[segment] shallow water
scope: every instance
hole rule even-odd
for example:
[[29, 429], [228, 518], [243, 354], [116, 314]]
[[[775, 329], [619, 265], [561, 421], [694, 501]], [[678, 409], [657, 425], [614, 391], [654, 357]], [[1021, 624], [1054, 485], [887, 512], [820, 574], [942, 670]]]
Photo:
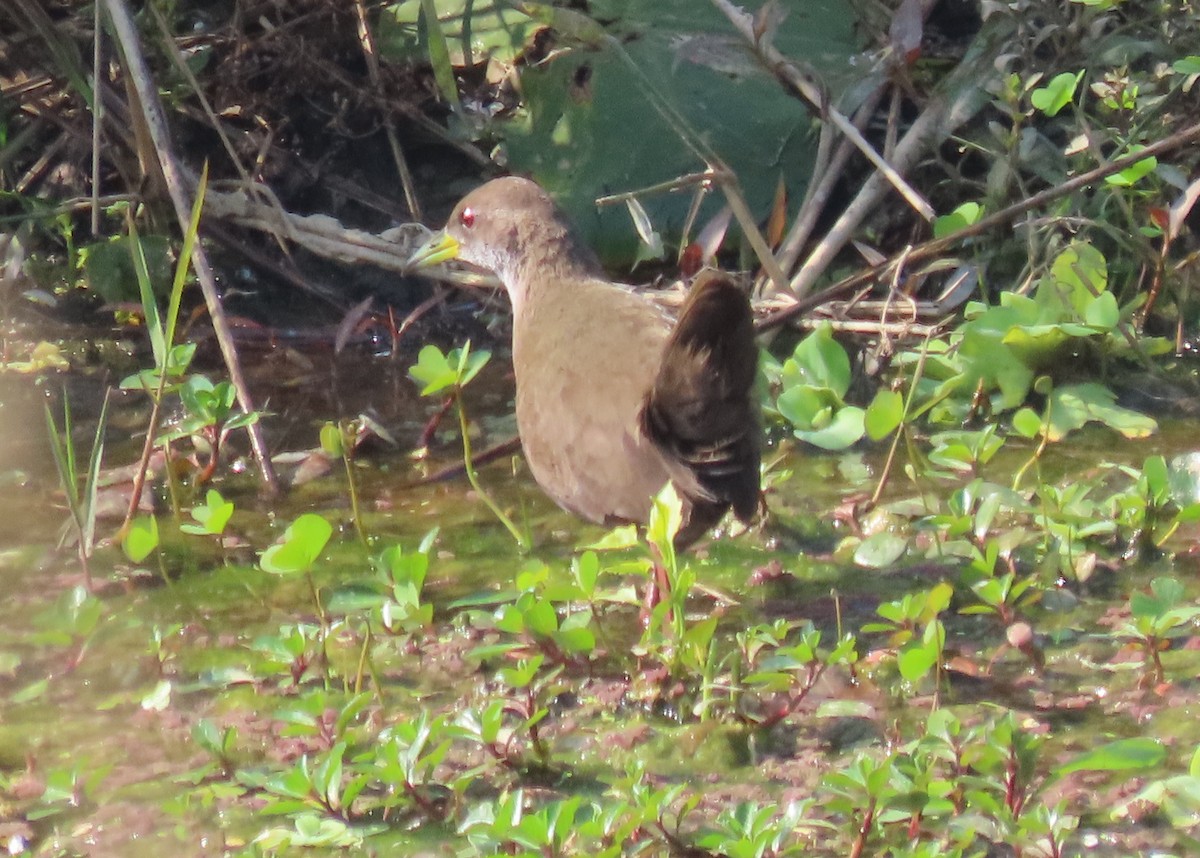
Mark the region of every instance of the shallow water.
[[[238, 506], [230, 529], [242, 543], [227, 547], [178, 533], [168, 512], [160, 515], [163, 549], [139, 567], [105, 544], [92, 560], [99, 595], [83, 595], [73, 551], [55, 548], [65, 518], [40, 409], [61, 382], [0, 374], [0, 585], [5, 613], [0, 633], [0, 776], [14, 816], [0, 830], [17, 853], [86, 855], [238, 854], [266, 828], [291, 825], [288, 815], [264, 817], [261, 779], [330, 747], [324, 731], [362, 672], [362, 613], [354, 603], [375, 578], [352, 525], [345, 473], [336, 461], [328, 473], [273, 500], [261, 497], [250, 466], [215, 483]], [[369, 720], [356, 726], [364, 738], [423, 709], [452, 716], [487, 699], [496, 687], [463, 654], [489, 635], [471, 628], [470, 606], [487, 611], [514, 598], [513, 577], [542, 563], [560, 578], [580, 546], [604, 535], [556, 509], [532, 484], [518, 456], [482, 469], [482, 482], [536, 542], [525, 557], [461, 477], [422, 485], [420, 477], [456, 460], [454, 420], [448, 419], [430, 461], [413, 460], [410, 449], [436, 404], [417, 397], [404, 359], [273, 352], [253, 361], [252, 384], [269, 409], [270, 442], [276, 451], [314, 448], [321, 423], [369, 411], [398, 441], [362, 450], [354, 464], [364, 524], [375, 550], [397, 542], [410, 552], [430, 529], [439, 528], [423, 598], [435, 607], [434, 629], [419, 641], [372, 632]], [[732, 721], [698, 721], [687, 712], [694, 697], [661, 698], [625, 658], [597, 656], [587, 668], [571, 667], [551, 683], [554, 758], [571, 761], [573, 781], [555, 783], [556, 794], [600, 795], [623, 766], [646, 766], [663, 782], [707, 783], [705, 809], [745, 799], [784, 801], [810, 794], [819, 774], [892, 730], [909, 731], [928, 717], [929, 688], [887, 691], [895, 677], [873, 661], [886, 651], [883, 639], [862, 636], [874, 644], [854, 682], [832, 676], [798, 715], [763, 733]], [[1123, 658], [1110, 632], [1130, 593], [1154, 576], [1173, 575], [1192, 585], [1194, 531], [1184, 528], [1171, 541], [1179, 555], [1102, 569], [1087, 583], [1027, 609], [1043, 642], [1047, 670], [1033, 673], [987, 618], [948, 616], [951, 656], [991, 673], [952, 673], [942, 694], [967, 714], [981, 706], [1021, 712], [1050, 738], [1058, 759], [1115, 737], [1153, 734], [1172, 744], [1173, 766], [1200, 740], [1195, 724], [1197, 658], [1189, 644], [1165, 652], [1171, 683], [1155, 692], [1138, 689], [1137, 661]], [[850, 495], [871, 490], [884, 460], [884, 450], [834, 455], [786, 446], [783, 463], [793, 474], [771, 490], [770, 503], [791, 532], [778, 539], [758, 532], [714, 541], [689, 560], [706, 589], [730, 595], [729, 605], [699, 593], [689, 604], [689, 623], [718, 610], [721, 646], [752, 623], [809, 618], [832, 640], [839, 626], [854, 631], [871, 620], [878, 605], [958, 576], [957, 560], [915, 557], [881, 570], [862, 570], [839, 546], [852, 529], [832, 514]], [[1148, 441], [1123, 441], [1104, 429], [1088, 429], [1053, 447], [1041, 466], [1041, 480], [1064, 483], [1111, 474], [1113, 463], [1139, 466], [1149, 453], [1192, 454], [1196, 424], [1175, 420]], [[273, 576], [257, 568], [257, 556], [299, 513], [316, 510], [335, 523], [334, 539], [312, 576], [322, 607], [304, 578]], [[367, 839], [380, 854], [453, 854], [464, 846], [453, 825], [400, 815]], [[482, 446], [511, 436], [511, 381], [498, 357], [467, 399]], [[1156, 843], [1171, 848], [1183, 835], [1171, 828], [1114, 824], [1095, 809], [1099, 843], [1089, 854], [1130, 854]], [[132, 461], [146, 406], [129, 395], [114, 400], [105, 465]], [[289, 630], [320, 625], [319, 609], [336, 618], [322, 650], [298, 676], [284, 649]], [[202, 718], [237, 730], [234, 773], [215, 771], [193, 733]], [[598, 620], [600, 649], [622, 656], [639, 638], [636, 610], [615, 608]], [[78, 443], [87, 449], [103, 374], [70, 377]], [[811, 720], [819, 705], [850, 703], [874, 713], [872, 718]], [[985, 470], [1002, 483], [1030, 453], [1015, 444]], [[897, 471], [884, 503], [912, 496], [913, 486]], [[487, 775], [478, 789], [493, 795], [511, 783]], [[775, 564], [765, 584], [747, 587], [747, 578]], [[75, 781], [74, 794], [38, 790]], [[98, 531], [110, 535], [117, 519], [105, 518]], [[456, 766], [480, 765], [469, 753]]]

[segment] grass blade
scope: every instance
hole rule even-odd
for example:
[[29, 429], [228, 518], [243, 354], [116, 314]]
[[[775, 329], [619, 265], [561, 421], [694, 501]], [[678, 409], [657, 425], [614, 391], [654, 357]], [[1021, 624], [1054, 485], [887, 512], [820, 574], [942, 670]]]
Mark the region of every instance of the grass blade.
[[130, 244], [130, 253], [132, 258], [147, 329], [150, 338], [155, 361], [161, 372], [165, 372], [169, 344], [165, 342], [162, 324], [149, 275], [147, 263], [135, 220], [130, 214], [128, 221]]
[[208, 164], [205, 162], [197, 187], [189, 224], [185, 232], [178, 262], [176, 266], [166, 317], [164, 335], [165, 343], [168, 353], [173, 344], [183, 289], [198, 235], [198, 228], [206, 194], [208, 173]]
[[90, 457], [82, 507], [83, 519], [80, 534], [85, 553], [90, 556], [94, 545], [96, 513], [100, 471], [103, 454], [105, 429], [111, 389], [106, 391], [98, 421]]

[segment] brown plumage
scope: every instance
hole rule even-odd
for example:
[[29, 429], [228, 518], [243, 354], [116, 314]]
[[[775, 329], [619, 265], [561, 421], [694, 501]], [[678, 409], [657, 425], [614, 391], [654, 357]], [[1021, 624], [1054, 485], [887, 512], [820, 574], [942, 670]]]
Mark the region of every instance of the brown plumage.
[[759, 502], [760, 429], [753, 387], [757, 362], [750, 307], [740, 289], [726, 276], [710, 270], [697, 277], [675, 323], [662, 308], [627, 287], [607, 281], [594, 254], [574, 237], [570, 224], [549, 196], [532, 181], [513, 177], [491, 181], [467, 195], [455, 208], [444, 231], [415, 254], [413, 264], [419, 267], [454, 257], [498, 274], [513, 305], [513, 361], [517, 387], [516, 415], [524, 451], [535, 480], [559, 506], [597, 523], [646, 522], [654, 496], [670, 479], [684, 503], [684, 522], [675, 542], [684, 548], [717, 522], [730, 507], [743, 522], [754, 518]]

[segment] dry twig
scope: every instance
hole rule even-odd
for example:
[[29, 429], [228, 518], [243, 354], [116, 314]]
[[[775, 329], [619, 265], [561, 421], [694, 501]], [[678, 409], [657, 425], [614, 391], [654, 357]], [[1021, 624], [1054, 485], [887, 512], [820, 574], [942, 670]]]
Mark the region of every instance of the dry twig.
[[[125, 0], [103, 0], [124, 58], [126, 69], [136, 90], [147, 127], [152, 139], [178, 222], [184, 227], [189, 223], [192, 205], [193, 189], [187, 182], [172, 149], [169, 132], [155, 82], [151, 76], [141, 48], [133, 18]], [[196, 243], [192, 264], [201, 287], [219, 346], [240, 405], [245, 412], [255, 411], [255, 405], [245, 381], [214, 276], [201, 243]], [[261, 424], [251, 423], [247, 429], [264, 484], [270, 492], [278, 491], [278, 483], [263, 436]]]

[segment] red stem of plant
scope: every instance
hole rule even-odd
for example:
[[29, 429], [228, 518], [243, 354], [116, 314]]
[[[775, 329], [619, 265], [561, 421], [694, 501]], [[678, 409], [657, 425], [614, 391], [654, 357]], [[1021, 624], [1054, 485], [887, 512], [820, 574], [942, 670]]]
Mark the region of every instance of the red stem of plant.
[[850, 858], [861, 858], [864, 852], [869, 832], [873, 822], [874, 811], [876, 806], [874, 797], [869, 803], [855, 843], [850, 854]]

